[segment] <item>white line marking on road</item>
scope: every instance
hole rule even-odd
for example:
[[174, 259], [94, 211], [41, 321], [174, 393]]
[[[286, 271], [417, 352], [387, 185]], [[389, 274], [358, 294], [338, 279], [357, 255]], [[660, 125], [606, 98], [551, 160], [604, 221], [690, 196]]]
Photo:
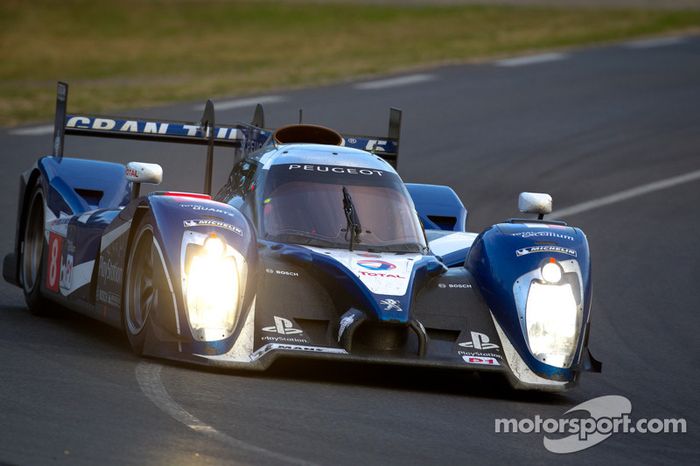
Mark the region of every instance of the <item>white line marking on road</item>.
[[136, 378], [142, 391], [158, 408], [194, 431], [201, 433], [234, 449], [245, 450], [252, 453], [287, 463], [307, 465], [312, 464], [306, 461], [249, 444], [221, 432], [203, 422], [183, 408], [171, 398], [163, 384], [160, 376], [162, 365], [141, 361], [135, 368]]
[[673, 45], [685, 42], [685, 38], [681, 37], [663, 37], [659, 38], [654, 38], [631, 41], [623, 43], [626, 48], [641, 49], [665, 46]]
[[9, 131], [9, 134], [13, 135], [28, 136], [36, 136], [40, 135], [51, 134], [54, 129], [54, 125], [42, 125], [40, 126], [21, 128]]
[[436, 79], [435, 75], [425, 74], [416, 74], [412, 75], [398, 77], [372, 81], [355, 84], [353, 88], [360, 90], [372, 90], [409, 85], [429, 81]]
[[665, 189], [700, 179], [700, 169], [686, 174], [646, 184], [610, 195], [578, 204], [559, 210], [554, 211], [550, 216], [565, 217], [595, 209], [600, 207], [619, 202], [656, 191]]
[[516, 57], [500, 60], [494, 63], [498, 66], [508, 67], [525, 66], [533, 64], [537, 64], [562, 60], [568, 58], [568, 54], [558, 53], [545, 53], [543, 54], [533, 55], [518, 57]]
[[[265, 95], [267, 96], [262, 96], [225, 101], [214, 101], [215, 110], [228, 110], [251, 106], [254, 106], [259, 103], [264, 104], [276, 103], [286, 101], [285, 97], [276, 95]], [[198, 105], [191, 108], [194, 110], [202, 111], [205, 107], [202, 105]]]

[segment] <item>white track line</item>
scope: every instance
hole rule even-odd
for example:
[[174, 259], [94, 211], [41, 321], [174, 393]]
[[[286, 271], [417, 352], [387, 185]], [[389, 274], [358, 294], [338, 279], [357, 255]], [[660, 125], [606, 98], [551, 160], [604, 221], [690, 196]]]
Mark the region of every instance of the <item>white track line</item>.
[[158, 408], [194, 431], [201, 433], [236, 450], [242, 450], [276, 460], [292, 464], [309, 465], [309, 462], [252, 445], [232, 437], [219, 431], [203, 422], [188, 412], [170, 397], [161, 380], [160, 374], [162, 366], [142, 361], [135, 368], [136, 378], [142, 391]]
[[628, 48], [638, 49], [642, 49], [665, 46], [673, 45], [678, 44], [685, 42], [685, 37], [662, 37], [660, 38], [654, 38], [631, 41], [623, 43], [623, 47], [624, 46]]
[[545, 54], [532, 55], [505, 59], [494, 62], [497, 66], [508, 67], [524, 66], [549, 62], [558, 61], [568, 58], [568, 54], [558, 53], [543, 53]]
[[[232, 100], [228, 101], [214, 102], [215, 110], [228, 110], [251, 106], [254, 106], [259, 103], [262, 104], [266, 104], [282, 102], [286, 100], [283, 96], [273, 95], [265, 95], [267, 96], [262, 96]], [[198, 105], [191, 108], [194, 110], [202, 111], [205, 107], [202, 105]]]
[[54, 125], [40, 125], [42, 126], [29, 127], [10, 130], [9, 134], [13, 135], [28, 136], [34, 136], [50, 134], [54, 131]]
[[551, 216], [556, 217], [566, 217], [595, 209], [600, 207], [619, 202], [656, 191], [665, 189], [700, 179], [700, 169], [686, 174], [646, 184], [610, 195], [578, 204], [559, 210], [552, 212]]
[[374, 90], [408, 85], [435, 80], [437, 78], [433, 75], [427, 74], [416, 74], [412, 75], [398, 77], [372, 81], [355, 84], [353, 87], [359, 90]]

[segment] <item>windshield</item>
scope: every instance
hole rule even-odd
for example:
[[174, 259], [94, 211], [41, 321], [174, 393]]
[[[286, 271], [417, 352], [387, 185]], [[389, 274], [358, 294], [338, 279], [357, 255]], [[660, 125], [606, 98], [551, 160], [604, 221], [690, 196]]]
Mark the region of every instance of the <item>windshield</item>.
[[[381, 252], [425, 252], [426, 246], [421, 227], [409, 197], [400, 179], [396, 174], [382, 170], [320, 165], [273, 165], [267, 177], [263, 198], [262, 227], [264, 238], [273, 241], [337, 248], [351, 248], [361, 250]], [[351, 197], [353, 213], [351, 222], [345, 212]]]

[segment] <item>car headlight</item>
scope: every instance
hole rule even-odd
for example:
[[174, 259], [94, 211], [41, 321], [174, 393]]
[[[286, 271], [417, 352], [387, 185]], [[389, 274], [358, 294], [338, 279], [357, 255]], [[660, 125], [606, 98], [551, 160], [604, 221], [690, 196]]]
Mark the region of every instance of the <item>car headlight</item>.
[[[577, 301], [574, 289], [570, 280], [563, 279], [564, 275], [562, 268], [556, 261], [551, 260], [542, 266], [540, 273], [541, 280], [535, 279], [531, 281], [525, 307], [525, 321], [529, 347], [532, 354], [541, 361], [550, 365], [563, 368], [570, 367], [575, 354], [580, 330], [582, 309]], [[577, 279], [577, 274], [571, 274], [570, 279]]]
[[549, 258], [537, 268], [523, 275], [516, 280], [513, 286], [513, 292], [516, 306], [521, 317], [521, 324], [531, 354], [540, 361], [551, 366], [564, 368], [571, 367], [575, 356], [580, 335], [583, 316], [583, 296], [581, 288], [581, 274], [578, 264], [574, 259], [560, 262], [553, 258]]
[[[245, 282], [245, 269], [242, 257], [219, 237], [212, 235], [203, 240], [197, 235], [185, 244], [183, 286], [189, 323], [195, 339], [202, 341], [212, 341], [224, 339], [231, 335], [238, 315]], [[195, 234], [189, 231], [191, 237]]]
[[541, 269], [542, 278], [547, 282], [552, 283], [552, 284], [557, 283], [561, 280], [563, 273], [561, 266], [552, 258], [550, 261], [544, 264]]

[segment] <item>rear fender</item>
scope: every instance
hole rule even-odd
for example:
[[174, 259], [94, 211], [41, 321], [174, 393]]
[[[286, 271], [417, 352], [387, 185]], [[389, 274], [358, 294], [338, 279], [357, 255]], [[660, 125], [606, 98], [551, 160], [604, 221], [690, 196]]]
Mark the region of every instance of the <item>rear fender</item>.
[[467, 211], [463, 204], [455, 192], [449, 186], [405, 183], [405, 185], [414, 203], [420, 219], [423, 224], [425, 229], [444, 230], [462, 232], [466, 231]]
[[[584, 350], [587, 324], [589, 320], [591, 299], [590, 262], [588, 243], [581, 229], [566, 226], [538, 223], [503, 223], [491, 227], [478, 236], [471, 248], [465, 264], [472, 273], [496, 321], [522, 359], [533, 372], [542, 377], [555, 380], [572, 381], [580, 367], [581, 356]], [[579, 305], [582, 310], [576, 351], [571, 368], [560, 368], [543, 363], [530, 353], [526, 337], [525, 318], [525, 305], [531, 280], [548, 258], [553, 258], [565, 267], [577, 274], [580, 288], [574, 294], [581, 297]]]
[[21, 285], [18, 260], [20, 255], [25, 223], [25, 212], [28, 201], [34, 187], [39, 183], [44, 193], [45, 221], [46, 225], [58, 218], [101, 208], [113, 208], [127, 205], [130, 199], [131, 185], [124, 177], [124, 165], [107, 162], [68, 158], [59, 159], [52, 156], [46, 156], [37, 160], [34, 166], [20, 176], [14, 251], [4, 259], [3, 276], [7, 281], [16, 285]]
[[36, 168], [40, 171], [48, 209], [54, 217], [60, 217], [61, 213], [72, 215], [100, 208], [114, 208], [124, 206], [129, 203], [132, 184], [126, 179], [124, 165], [115, 163], [91, 160], [68, 158], [59, 159], [52, 156], [47, 156], [38, 160]]

